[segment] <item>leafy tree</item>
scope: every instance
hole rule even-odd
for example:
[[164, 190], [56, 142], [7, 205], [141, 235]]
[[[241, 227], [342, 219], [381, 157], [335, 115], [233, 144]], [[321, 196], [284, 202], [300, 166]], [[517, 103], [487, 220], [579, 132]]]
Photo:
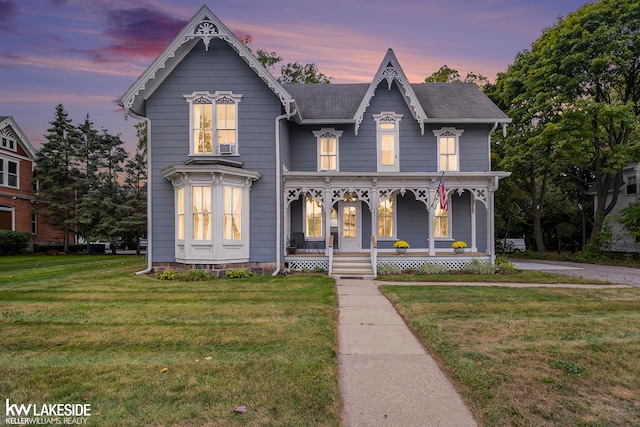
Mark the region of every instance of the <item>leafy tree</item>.
[[[281, 65], [280, 76], [277, 80], [282, 83], [306, 84], [319, 83], [330, 83], [331, 78], [320, 72], [315, 63], [301, 65], [297, 62], [290, 62], [285, 65]], [[260, 49], [253, 53], [260, 63], [266, 67], [269, 71], [273, 73], [275, 66], [282, 62], [283, 58], [277, 55], [276, 52], [270, 52]], [[249, 34], [239, 40], [243, 43], [253, 52], [252, 44], [253, 38]]]
[[126, 173], [123, 188], [123, 201], [118, 207], [119, 221], [118, 228], [120, 236], [127, 241], [135, 241], [137, 254], [140, 255], [140, 238], [145, 235], [146, 231], [147, 217], [147, 174], [146, 159], [142, 152], [138, 150], [134, 157], [126, 162], [125, 169]]
[[[442, 82], [446, 83], [461, 82], [460, 75], [458, 71], [449, 67], [446, 65], [441, 66], [439, 70], [435, 72], [430, 76], [424, 79], [426, 83], [435, 82]], [[490, 82], [485, 76], [470, 71], [463, 82], [472, 83], [481, 88], [482, 88]]]
[[[513, 179], [528, 187], [530, 212], [533, 216], [538, 250], [543, 250], [541, 218], [546, 201], [546, 195], [550, 185], [562, 185], [561, 181], [569, 177], [575, 181], [575, 185], [584, 188], [592, 185], [597, 195], [596, 213], [590, 240], [594, 242], [605, 218], [616, 203], [622, 182], [622, 168], [629, 162], [637, 161], [639, 141], [638, 124], [640, 113], [640, 3], [630, 0], [603, 0], [586, 5], [545, 31], [529, 50], [518, 54], [514, 63], [507, 71], [499, 76], [491, 95], [513, 120], [510, 135], [507, 140], [503, 165], [514, 172]], [[610, 187], [612, 197], [606, 197]]]
[[619, 223], [627, 230], [634, 239], [637, 242], [640, 237], [640, 200], [630, 204], [626, 207], [621, 210], [620, 215], [616, 218]]
[[330, 77], [327, 76], [319, 71], [314, 63], [302, 65], [296, 62], [293, 63], [289, 62], [281, 68], [281, 76], [277, 79], [282, 83], [307, 84], [321, 83], [324, 84], [330, 83]]
[[145, 120], [135, 124], [136, 131], [136, 135], [138, 139], [137, 148], [143, 156], [147, 156], [147, 123]]
[[39, 195], [42, 202], [40, 210], [44, 217], [55, 227], [62, 231], [64, 236], [64, 251], [67, 252], [69, 247], [69, 235], [76, 231], [78, 192], [80, 188], [82, 173], [80, 166], [80, 140], [78, 132], [61, 103], [55, 107], [54, 118], [46, 136], [47, 141], [43, 144], [36, 157], [35, 177], [39, 184]]

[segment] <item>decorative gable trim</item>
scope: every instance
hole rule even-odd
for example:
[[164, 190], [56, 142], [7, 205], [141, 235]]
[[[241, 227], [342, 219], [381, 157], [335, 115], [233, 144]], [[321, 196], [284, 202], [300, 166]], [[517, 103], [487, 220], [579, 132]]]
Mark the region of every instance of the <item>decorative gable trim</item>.
[[16, 141], [24, 150], [29, 158], [30, 161], [35, 161], [37, 153], [35, 149], [27, 137], [20, 128], [15, 121], [12, 116], [8, 116], [3, 118], [0, 117], [0, 132], [1, 134], [14, 137]]
[[119, 104], [124, 107], [126, 113], [133, 112], [138, 115], [143, 112], [144, 102], [181, 61], [195, 46], [201, 39], [207, 52], [212, 39], [216, 38], [226, 41], [279, 98], [287, 113], [291, 113], [291, 105], [294, 101], [292, 97], [247, 48], [206, 6], [202, 7], [183, 29], [127, 91], [120, 99]]
[[357, 135], [358, 131], [366, 110], [368, 108], [378, 86], [385, 79], [389, 90], [391, 90], [392, 83], [396, 81], [399, 87], [404, 91], [403, 96], [411, 110], [414, 118], [418, 123], [422, 134], [424, 134], [424, 123], [427, 117], [416, 95], [398, 61], [392, 49], [388, 49], [386, 54], [372, 82], [369, 87], [356, 112], [354, 117], [355, 125], [355, 134]]

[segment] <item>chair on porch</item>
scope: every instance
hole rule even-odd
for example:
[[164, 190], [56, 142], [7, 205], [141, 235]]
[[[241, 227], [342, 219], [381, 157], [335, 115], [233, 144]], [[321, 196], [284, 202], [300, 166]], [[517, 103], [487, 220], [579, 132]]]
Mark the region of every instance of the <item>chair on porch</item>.
[[293, 231], [292, 236], [294, 243], [294, 245], [299, 249], [305, 249], [305, 252], [307, 247], [307, 242], [305, 239], [305, 234], [302, 232], [294, 232]]

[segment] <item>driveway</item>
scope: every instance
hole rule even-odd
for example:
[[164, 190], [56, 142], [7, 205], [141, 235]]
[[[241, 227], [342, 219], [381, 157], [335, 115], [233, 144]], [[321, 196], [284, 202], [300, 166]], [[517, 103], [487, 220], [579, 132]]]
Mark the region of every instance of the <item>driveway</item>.
[[589, 264], [556, 261], [536, 260], [510, 259], [518, 269], [546, 271], [559, 274], [602, 280], [636, 287], [640, 287], [640, 269], [624, 267], [608, 266]]

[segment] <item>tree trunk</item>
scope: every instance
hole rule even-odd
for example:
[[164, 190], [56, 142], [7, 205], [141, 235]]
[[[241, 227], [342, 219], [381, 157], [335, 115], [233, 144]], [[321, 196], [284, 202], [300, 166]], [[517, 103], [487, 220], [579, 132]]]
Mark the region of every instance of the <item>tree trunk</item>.
[[546, 250], [544, 243], [542, 228], [541, 221], [541, 209], [534, 209], [533, 221], [534, 235], [536, 246], [536, 251], [543, 254]]

